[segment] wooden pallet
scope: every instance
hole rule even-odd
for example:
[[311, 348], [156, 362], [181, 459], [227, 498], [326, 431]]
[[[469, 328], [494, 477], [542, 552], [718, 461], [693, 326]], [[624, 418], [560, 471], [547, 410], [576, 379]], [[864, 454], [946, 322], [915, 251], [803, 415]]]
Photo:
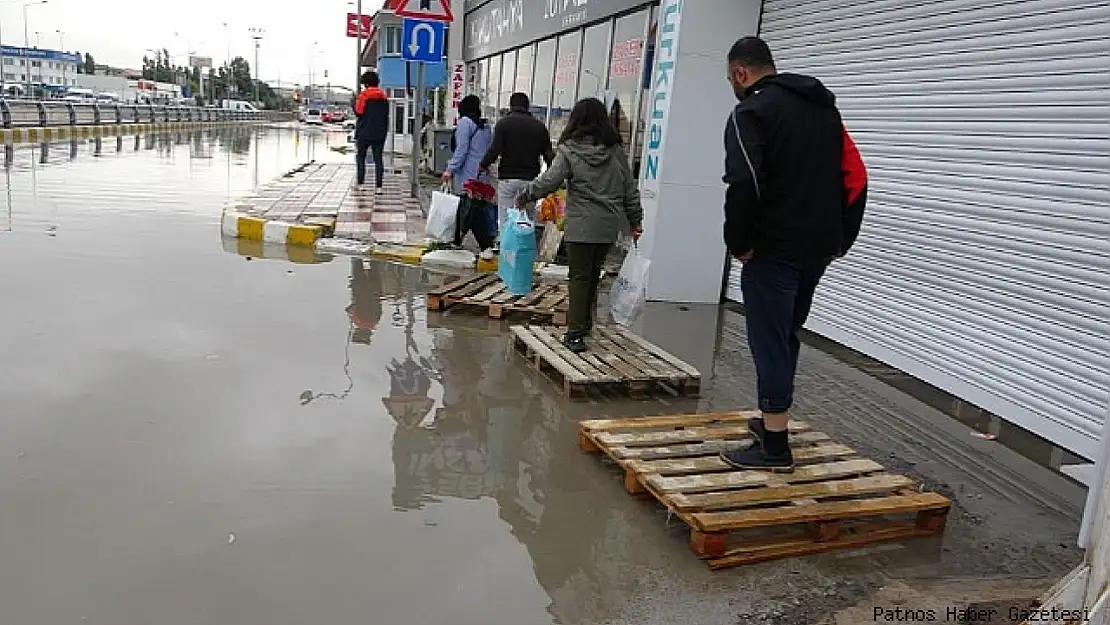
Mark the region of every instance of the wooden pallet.
[[430, 310], [441, 311], [453, 306], [459, 305], [484, 309], [490, 318], [500, 319], [511, 313], [524, 313], [555, 325], [565, 325], [569, 298], [567, 284], [536, 284], [530, 293], [520, 296], [514, 295], [507, 290], [507, 285], [495, 274], [476, 274], [450, 282], [427, 293], [427, 303]]
[[573, 397], [584, 396], [591, 390], [615, 389], [637, 399], [646, 397], [652, 392], [665, 389], [679, 395], [697, 396], [700, 390], [700, 373], [690, 365], [620, 326], [596, 326], [587, 341], [588, 351], [582, 354], [574, 354], [563, 346], [564, 330], [549, 327], [527, 326], [511, 326], [514, 349], [524, 356], [532, 366], [561, 384], [564, 394]]
[[634, 494], [650, 494], [690, 528], [690, 547], [714, 569], [802, 555], [853, 548], [877, 542], [932, 535], [943, 530], [951, 502], [939, 494], [925, 492], [910, 478], [885, 472], [882, 466], [802, 423], [791, 423], [791, 445], [797, 466], [792, 474], [735, 470], [720, 459], [718, 454], [750, 440], [746, 421], [758, 412], [737, 412], [586, 421], [580, 424], [579, 445], [585, 452], [605, 454], [625, 471], [625, 488]]

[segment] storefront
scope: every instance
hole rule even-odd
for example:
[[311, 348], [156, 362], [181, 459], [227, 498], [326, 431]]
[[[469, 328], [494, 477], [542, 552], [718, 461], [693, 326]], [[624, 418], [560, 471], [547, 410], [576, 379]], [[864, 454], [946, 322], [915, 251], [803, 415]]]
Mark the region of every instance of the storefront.
[[649, 61], [655, 6], [643, 0], [582, 0], [527, 2], [520, 0], [478, 0], [466, 3], [464, 53], [467, 66], [467, 92], [481, 97], [485, 116], [492, 121], [507, 112], [510, 95], [517, 91], [530, 95], [533, 113], [548, 124], [553, 137], [558, 137], [576, 100], [593, 96], [606, 103], [634, 162], [638, 162], [645, 125], [641, 113], [650, 84]]
[[653, 300], [713, 304], [723, 298], [739, 300], [738, 269], [730, 266], [722, 241], [723, 131], [735, 98], [725, 77], [727, 50], [739, 36], [759, 33], [771, 46], [780, 70], [816, 75], [837, 93], [839, 106], [870, 170], [869, 207], [862, 234], [852, 253], [829, 268], [807, 328], [897, 368], [1091, 460], [1100, 455], [1099, 437], [1106, 424], [1110, 255], [1110, 193], [1105, 158], [1110, 147], [1110, 55], [1104, 43], [1110, 5], [1079, 0], [1029, 0], [979, 4], [956, 0], [921, 3], [868, 0], [848, 4], [826, 0], [664, 0], [652, 6], [635, 0], [477, 1], [467, 3], [464, 44], [471, 92], [481, 96], [489, 118], [502, 113], [513, 90], [531, 93], [536, 113], [557, 135], [574, 100], [586, 96], [604, 97], [614, 110], [638, 168], [646, 227], [639, 249], [652, 260], [647, 296]]

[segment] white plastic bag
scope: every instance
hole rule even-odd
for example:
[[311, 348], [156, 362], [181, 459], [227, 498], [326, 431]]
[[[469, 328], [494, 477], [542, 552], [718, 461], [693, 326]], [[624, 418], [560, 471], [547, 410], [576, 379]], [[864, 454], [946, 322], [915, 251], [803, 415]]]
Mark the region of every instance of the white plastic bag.
[[426, 224], [425, 234], [436, 242], [449, 243], [454, 241], [460, 198], [443, 190], [433, 192]]
[[610, 294], [610, 311], [614, 321], [618, 324], [625, 326], [631, 325], [641, 313], [646, 301], [646, 290], [650, 261], [639, 254], [638, 248], [634, 246], [628, 251], [619, 273], [613, 284]]

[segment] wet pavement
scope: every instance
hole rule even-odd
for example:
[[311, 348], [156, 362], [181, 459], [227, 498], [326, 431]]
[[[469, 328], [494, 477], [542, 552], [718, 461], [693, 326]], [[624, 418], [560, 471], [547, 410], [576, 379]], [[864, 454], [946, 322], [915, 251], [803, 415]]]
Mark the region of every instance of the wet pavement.
[[949, 604], [1022, 596], [1044, 587], [1079, 561], [1074, 544], [1083, 490], [998, 443], [969, 436], [968, 427], [831, 354], [806, 346], [800, 367], [798, 416], [897, 471], [903, 471], [955, 499], [944, 537], [711, 572], [686, 547], [687, 531], [657, 506], [627, 496], [618, 473], [577, 450], [575, 423], [584, 418], [747, 408], [753, 406], [753, 371], [744, 341], [742, 315], [714, 307], [650, 306], [641, 333], [704, 372], [702, 400], [568, 402], [510, 354], [505, 326], [482, 317], [426, 312], [421, 292], [440, 280], [411, 267], [338, 257], [304, 265], [231, 253], [219, 236], [221, 206], [308, 158], [331, 159], [329, 145], [344, 138], [271, 128], [139, 138], [138, 144], [63, 144], [10, 151], [5, 162], [6, 222], [0, 237], [0, 403], [0, 622], [5, 625], [392, 624], [436, 625], [862, 623], [871, 606], [913, 602]]

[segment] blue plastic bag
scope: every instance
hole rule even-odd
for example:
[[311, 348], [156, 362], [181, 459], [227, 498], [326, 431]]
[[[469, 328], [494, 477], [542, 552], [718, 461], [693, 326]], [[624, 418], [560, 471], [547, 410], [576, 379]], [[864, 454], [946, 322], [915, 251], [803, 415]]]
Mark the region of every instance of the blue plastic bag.
[[536, 255], [535, 226], [524, 211], [516, 209], [509, 209], [506, 222], [501, 233], [501, 244], [498, 265], [499, 276], [506, 285], [509, 292], [515, 295], [524, 295], [530, 292], [533, 284], [533, 267]]

